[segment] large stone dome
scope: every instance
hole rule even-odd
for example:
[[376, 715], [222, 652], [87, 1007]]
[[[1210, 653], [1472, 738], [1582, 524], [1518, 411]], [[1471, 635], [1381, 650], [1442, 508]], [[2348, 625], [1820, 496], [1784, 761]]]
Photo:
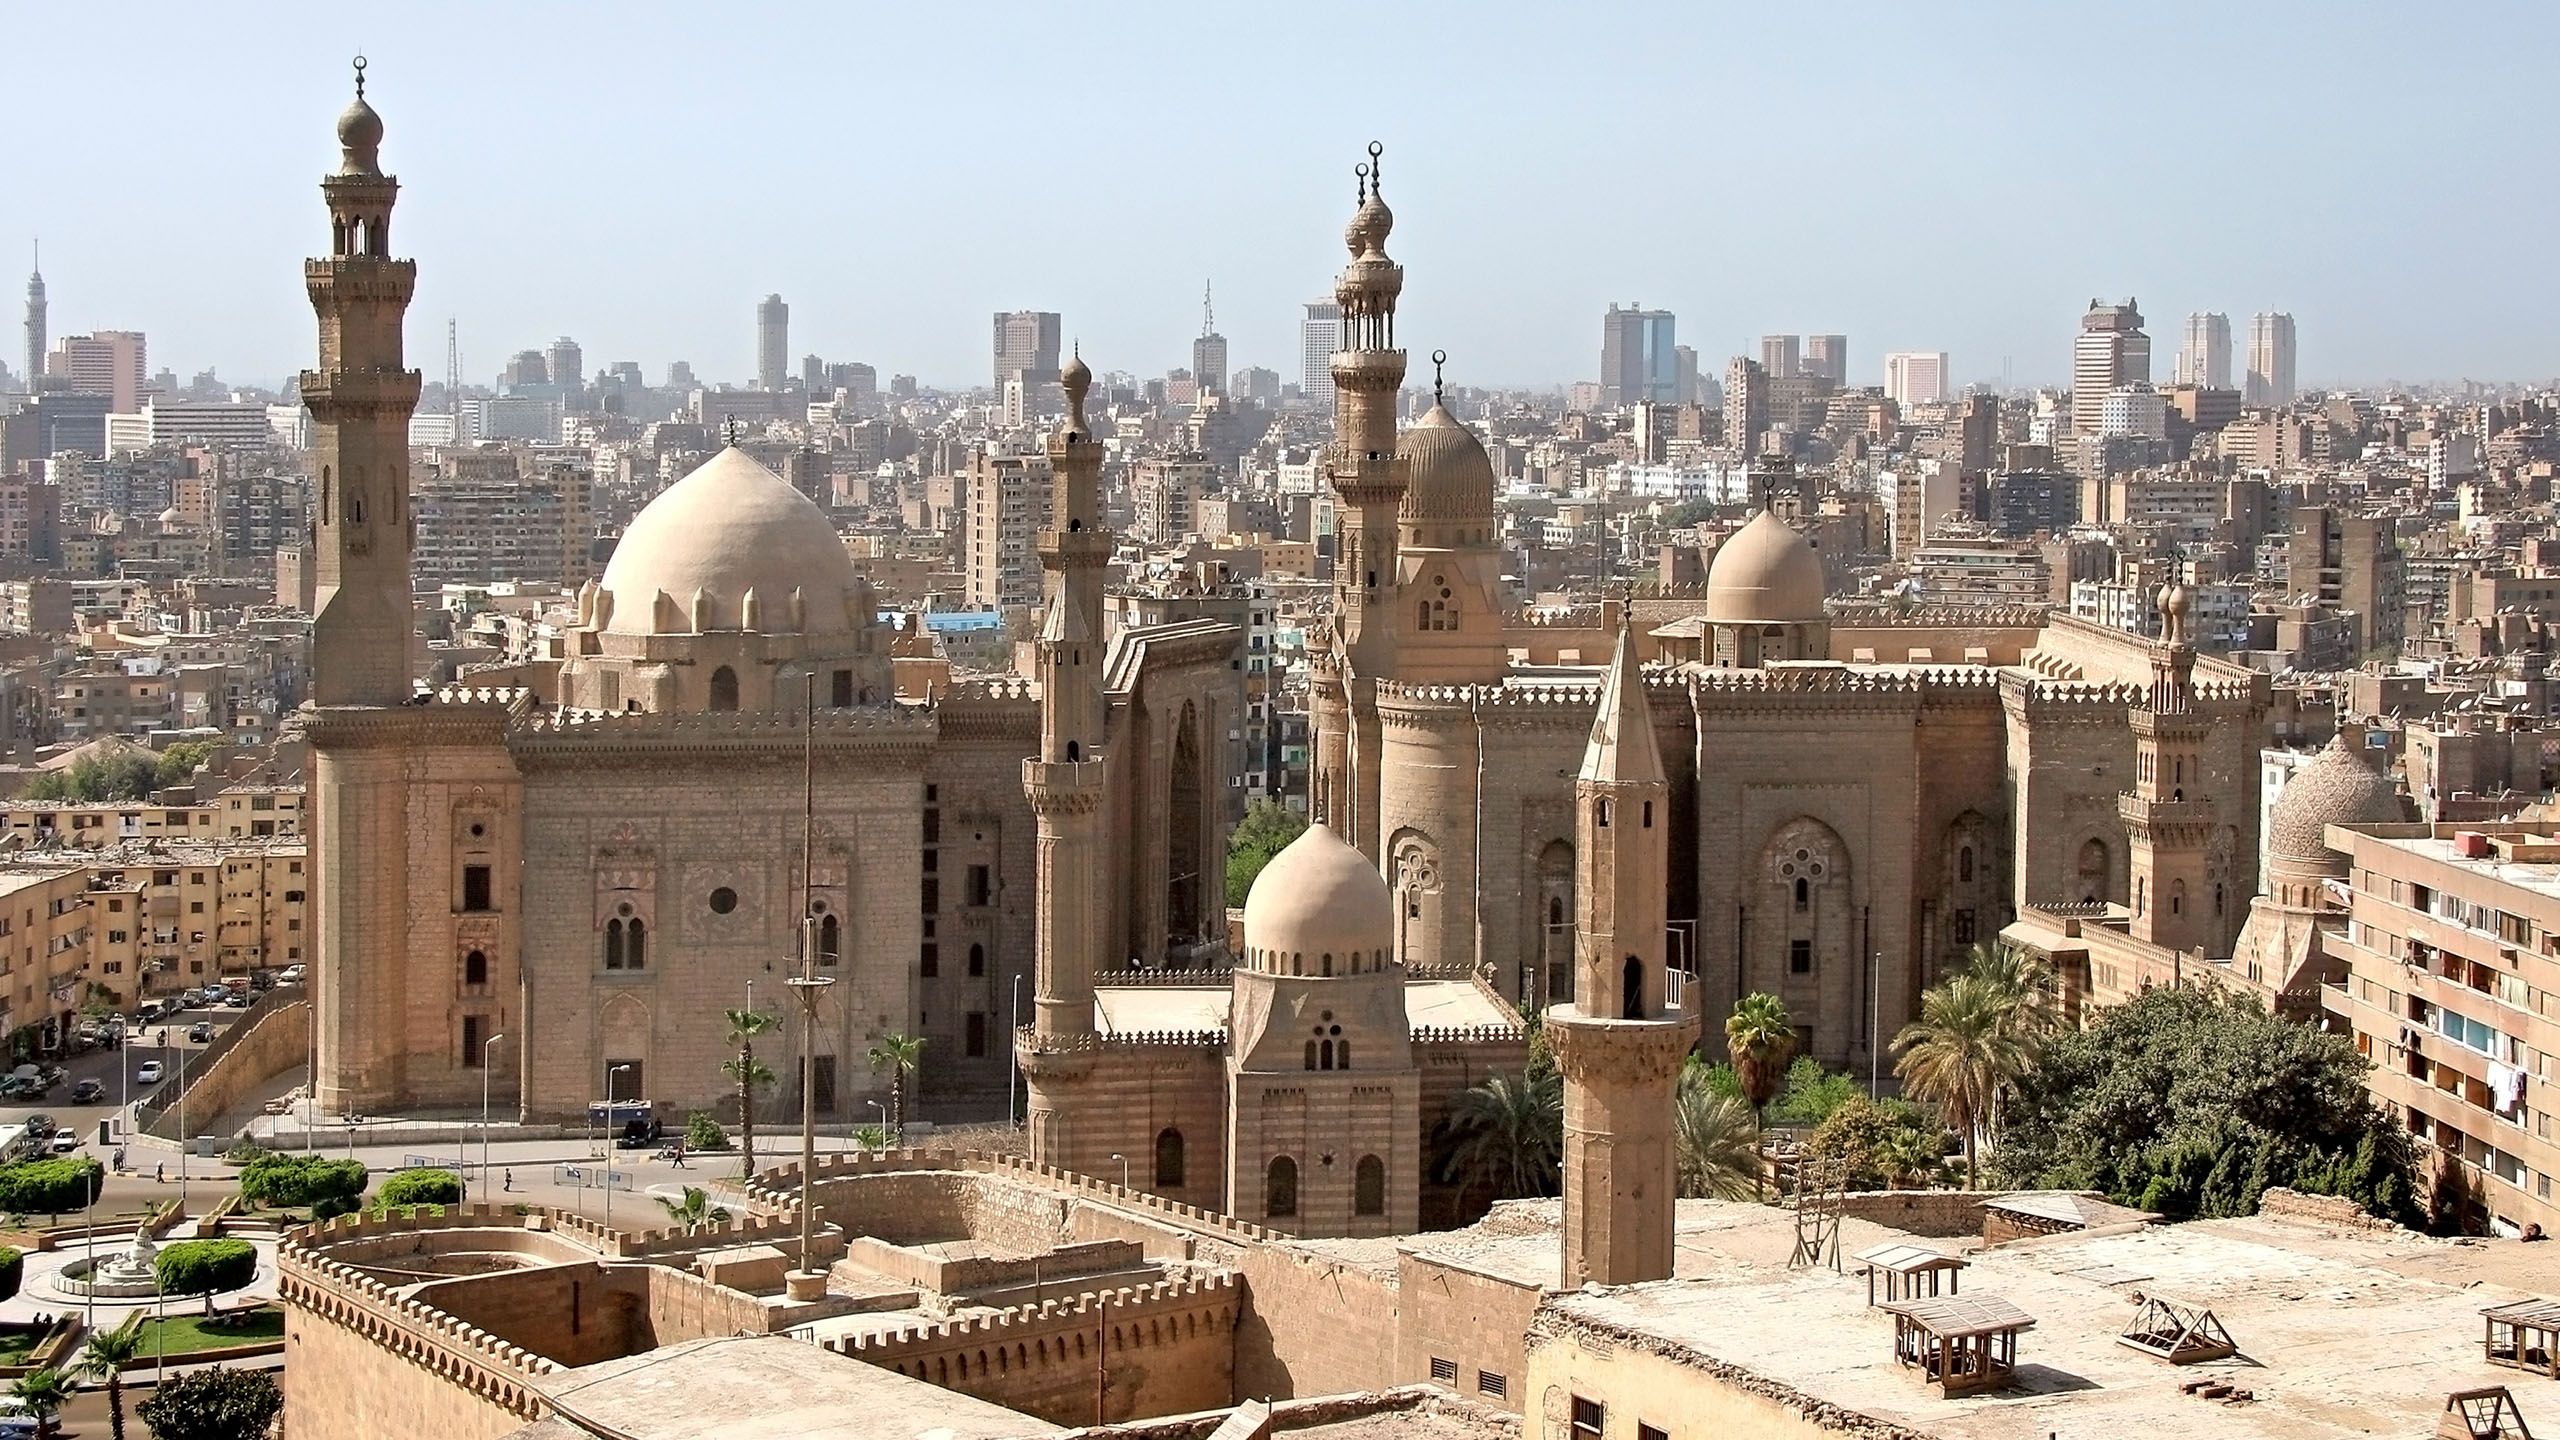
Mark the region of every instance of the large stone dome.
[[2364, 763], [2341, 735], [2293, 775], [2278, 796], [2269, 813], [2268, 850], [2271, 864], [2288, 861], [2334, 867], [2343, 862], [2325, 844], [2324, 831], [2329, 824], [2391, 823], [2405, 818], [2397, 789], [2390, 778]]
[[1742, 624], [1792, 624], [1824, 621], [1825, 578], [1821, 560], [1807, 540], [1765, 509], [1717, 549], [1709, 572], [1706, 617], [1710, 622]]
[[1250, 961], [1257, 969], [1302, 975], [1345, 974], [1379, 968], [1392, 949], [1395, 927], [1394, 902], [1384, 879], [1366, 858], [1323, 823], [1313, 824], [1275, 857], [1257, 875], [1244, 907], [1244, 938]]
[[1403, 521], [1425, 523], [1466, 523], [1490, 526], [1495, 507], [1495, 478], [1489, 456], [1474, 433], [1441, 405], [1437, 404], [1399, 438], [1398, 455], [1407, 465], [1407, 488], [1398, 513]]
[[821, 634], [857, 629], [850, 602], [860, 583], [849, 554], [817, 504], [736, 448], [725, 449], [659, 495], [636, 516], [615, 551], [599, 587], [610, 604], [607, 633], [641, 635], [726, 630]]

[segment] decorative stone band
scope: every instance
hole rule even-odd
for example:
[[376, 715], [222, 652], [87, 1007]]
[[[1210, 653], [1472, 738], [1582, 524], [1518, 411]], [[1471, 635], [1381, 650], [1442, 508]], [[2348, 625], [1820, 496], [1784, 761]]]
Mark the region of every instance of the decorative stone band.
[[1127, 1049], [1169, 1048], [1223, 1048], [1229, 1039], [1224, 1028], [1203, 1030], [1091, 1032], [1077, 1034], [1042, 1036], [1028, 1026], [1017, 1030], [1017, 1053], [1036, 1055], [1076, 1054]]
[[442, 744], [482, 746], [501, 742], [509, 719], [506, 709], [492, 705], [443, 705], [419, 703], [384, 707], [358, 706], [305, 707], [297, 717], [312, 745], [328, 749], [355, 749], [384, 747], [429, 748]]
[[1700, 1017], [1691, 1013], [1658, 1020], [1620, 1020], [1587, 1016], [1571, 1005], [1562, 1005], [1551, 1008], [1543, 1030], [1567, 1083], [1610, 1082], [1657, 1085], [1672, 1080], [1695, 1043], [1701, 1028]]

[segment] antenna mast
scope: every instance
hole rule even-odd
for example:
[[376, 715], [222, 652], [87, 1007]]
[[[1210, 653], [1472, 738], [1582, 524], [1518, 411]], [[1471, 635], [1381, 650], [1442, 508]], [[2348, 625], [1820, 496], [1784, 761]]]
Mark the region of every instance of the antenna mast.
[[448, 413], [458, 421], [461, 414], [461, 399], [459, 391], [459, 361], [457, 323], [455, 318], [448, 316], [447, 381]]
[[1203, 326], [1202, 333], [1204, 337], [1215, 333], [1214, 318], [1210, 283], [1204, 280], [1203, 311]]

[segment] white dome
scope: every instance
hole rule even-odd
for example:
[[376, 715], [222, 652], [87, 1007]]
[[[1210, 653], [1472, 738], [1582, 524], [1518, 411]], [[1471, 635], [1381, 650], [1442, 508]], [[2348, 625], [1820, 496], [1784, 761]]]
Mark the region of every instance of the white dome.
[[[1312, 825], [1268, 863], [1255, 879], [1244, 909], [1243, 926], [1246, 949], [1258, 968], [1306, 974], [1353, 972], [1355, 956], [1360, 970], [1376, 967], [1392, 949], [1395, 926], [1394, 901], [1382, 876], [1358, 850], [1341, 840], [1326, 824]], [[1326, 956], [1332, 957], [1332, 967], [1321, 966]]]
[[[851, 558], [817, 504], [736, 448], [725, 449], [658, 496], [635, 518], [613, 554], [599, 587], [611, 605], [606, 631], [626, 635], [750, 629], [768, 633], [843, 633], [857, 628], [849, 604], [860, 583]], [[657, 600], [663, 593], [675, 614], [662, 624]], [[801, 618], [793, 618], [793, 592], [799, 592]]]
[[1819, 622], [1826, 618], [1824, 603], [1826, 583], [1820, 559], [1806, 539], [1765, 509], [1717, 549], [1708, 573], [1706, 618], [1713, 623], [1784, 624]]

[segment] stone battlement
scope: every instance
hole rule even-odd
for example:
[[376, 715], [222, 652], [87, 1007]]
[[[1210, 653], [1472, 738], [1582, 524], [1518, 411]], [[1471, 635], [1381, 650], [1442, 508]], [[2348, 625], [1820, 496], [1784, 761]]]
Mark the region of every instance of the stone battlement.
[[[1287, 1234], [1196, 1206], [1012, 1156], [968, 1150], [897, 1150], [867, 1153], [843, 1152], [820, 1158], [813, 1176], [816, 1182], [939, 1169], [979, 1174], [1129, 1210], [1197, 1236], [1234, 1244], [1288, 1240]], [[796, 1207], [799, 1167], [796, 1162], [760, 1172], [747, 1188], [750, 1199], [781, 1208]]]
[[936, 735], [936, 715], [930, 710], [883, 707], [818, 711], [814, 724], [791, 712], [726, 712], [694, 713], [574, 710], [539, 711], [524, 716], [517, 733], [533, 737], [620, 742], [634, 740], [710, 743], [799, 743], [807, 732], [823, 745], [850, 742], [928, 742]]
[[1032, 1028], [1024, 1027], [1017, 1032], [1019, 1048], [1034, 1054], [1065, 1054], [1148, 1048], [1222, 1048], [1228, 1042], [1225, 1029], [1096, 1032], [1040, 1037]]
[[1238, 1302], [1239, 1275], [1224, 1273], [1176, 1278], [1145, 1285], [1087, 1292], [1073, 1297], [1028, 1303], [987, 1314], [920, 1326], [901, 1326], [897, 1330], [841, 1336], [824, 1342], [824, 1348], [879, 1364], [922, 1350], [1013, 1340], [1072, 1329], [1089, 1333], [1097, 1321], [1124, 1323], [1208, 1304], [1231, 1308]]
[[1475, 1025], [1471, 1026], [1424, 1026], [1411, 1028], [1410, 1041], [1417, 1045], [1501, 1043], [1525, 1040], [1527, 1032], [1524, 1025]]

